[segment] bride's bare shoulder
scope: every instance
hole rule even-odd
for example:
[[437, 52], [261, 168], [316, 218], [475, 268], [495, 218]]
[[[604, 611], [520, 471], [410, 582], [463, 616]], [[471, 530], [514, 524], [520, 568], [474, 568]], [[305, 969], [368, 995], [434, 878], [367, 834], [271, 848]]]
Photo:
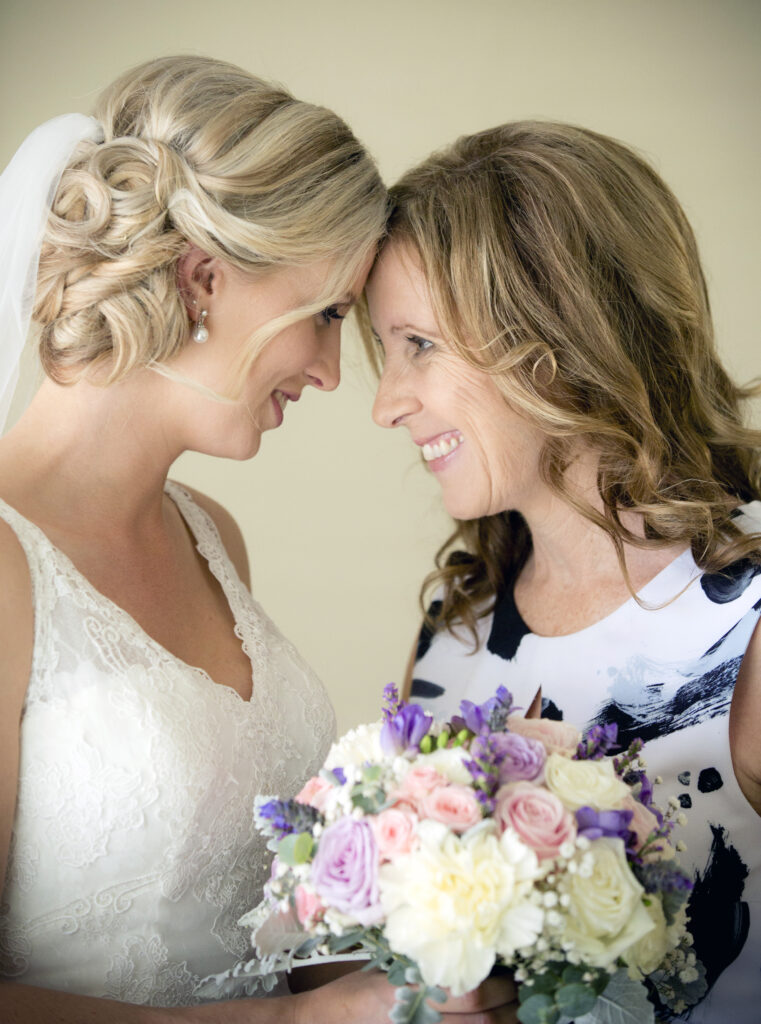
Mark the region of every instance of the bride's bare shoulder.
[[0, 633], [0, 650], [2, 654], [2, 672], [0, 676], [0, 696], [6, 709], [21, 708], [31, 665], [34, 625], [32, 585], [26, 555], [15, 533], [4, 520], [0, 520]]

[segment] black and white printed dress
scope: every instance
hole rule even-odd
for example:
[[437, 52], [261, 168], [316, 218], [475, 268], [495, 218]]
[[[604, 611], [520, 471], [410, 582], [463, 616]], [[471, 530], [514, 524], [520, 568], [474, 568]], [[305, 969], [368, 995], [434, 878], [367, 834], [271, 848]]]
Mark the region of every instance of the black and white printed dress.
[[[678, 831], [688, 848], [679, 858], [695, 877], [690, 911], [696, 950], [707, 968], [708, 995], [685, 1018], [693, 1024], [757, 1024], [761, 1019], [761, 822], [744, 797], [733, 774], [728, 731], [730, 705], [739, 667], [761, 612], [761, 568], [742, 560], [718, 576], [703, 575], [687, 550], [663, 570], [637, 595], [648, 606], [666, 605], [650, 611], [632, 599], [592, 626], [566, 636], [544, 637], [533, 634], [520, 617], [510, 590], [500, 595], [493, 613], [479, 622], [479, 649], [473, 654], [471, 637], [463, 630], [460, 640], [447, 631], [420, 634], [412, 691], [413, 698], [439, 719], [452, 716], [463, 698], [482, 703], [503, 684], [512, 692], [516, 706], [527, 709], [540, 688], [542, 693], [542, 716], [571, 722], [583, 729], [594, 723], [617, 722], [622, 746], [639, 735], [646, 743], [647, 774], [664, 778], [655, 798], [662, 805], [674, 794], [686, 812], [689, 823]], [[749, 532], [761, 532], [761, 501], [738, 509], [738, 522]]]

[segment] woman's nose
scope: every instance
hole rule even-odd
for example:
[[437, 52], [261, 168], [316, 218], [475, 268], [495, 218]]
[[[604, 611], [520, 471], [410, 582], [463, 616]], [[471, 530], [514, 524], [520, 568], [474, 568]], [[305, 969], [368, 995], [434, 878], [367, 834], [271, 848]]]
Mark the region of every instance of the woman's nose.
[[335, 390], [340, 382], [340, 331], [332, 331], [329, 336], [321, 340], [319, 357], [305, 370], [309, 383], [322, 390], [329, 391]]
[[387, 365], [382, 373], [372, 410], [373, 419], [380, 426], [389, 428], [402, 425], [406, 417], [419, 410], [421, 406], [420, 402], [407, 385], [402, 375], [392, 372]]

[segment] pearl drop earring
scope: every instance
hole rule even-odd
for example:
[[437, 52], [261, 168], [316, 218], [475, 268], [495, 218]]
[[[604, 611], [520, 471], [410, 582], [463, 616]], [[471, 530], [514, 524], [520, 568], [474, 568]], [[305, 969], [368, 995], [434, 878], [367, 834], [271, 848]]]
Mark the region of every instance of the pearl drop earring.
[[209, 332], [205, 325], [205, 322], [208, 315], [208, 311], [202, 308], [199, 315], [192, 333], [193, 340], [198, 343], [204, 343], [208, 340]]

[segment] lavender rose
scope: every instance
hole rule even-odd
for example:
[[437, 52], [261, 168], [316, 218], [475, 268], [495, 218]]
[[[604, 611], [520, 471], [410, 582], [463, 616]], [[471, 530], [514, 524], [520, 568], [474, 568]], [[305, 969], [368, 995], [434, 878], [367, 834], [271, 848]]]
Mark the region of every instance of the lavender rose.
[[545, 748], [540, 741], [516, 733], [506, 732], [495, 736], [497, 751], [500, 757], [499, 768], [499, 779], [502, 784], [514, 781], [535, 780], [541, 776], [546, 758]]
[[326, 907], [332, 907], [352, 917], [363, 926], [370, 926], [381, 919], [382, 913], [379, 900], [377, 876], [378, 872], [379, 854], [372, 828], [368, 821], [349, 818], [342, 818], [325, 829], [320, 839], [318, 849], [312, 864], [311, 879], [314, 888]]

